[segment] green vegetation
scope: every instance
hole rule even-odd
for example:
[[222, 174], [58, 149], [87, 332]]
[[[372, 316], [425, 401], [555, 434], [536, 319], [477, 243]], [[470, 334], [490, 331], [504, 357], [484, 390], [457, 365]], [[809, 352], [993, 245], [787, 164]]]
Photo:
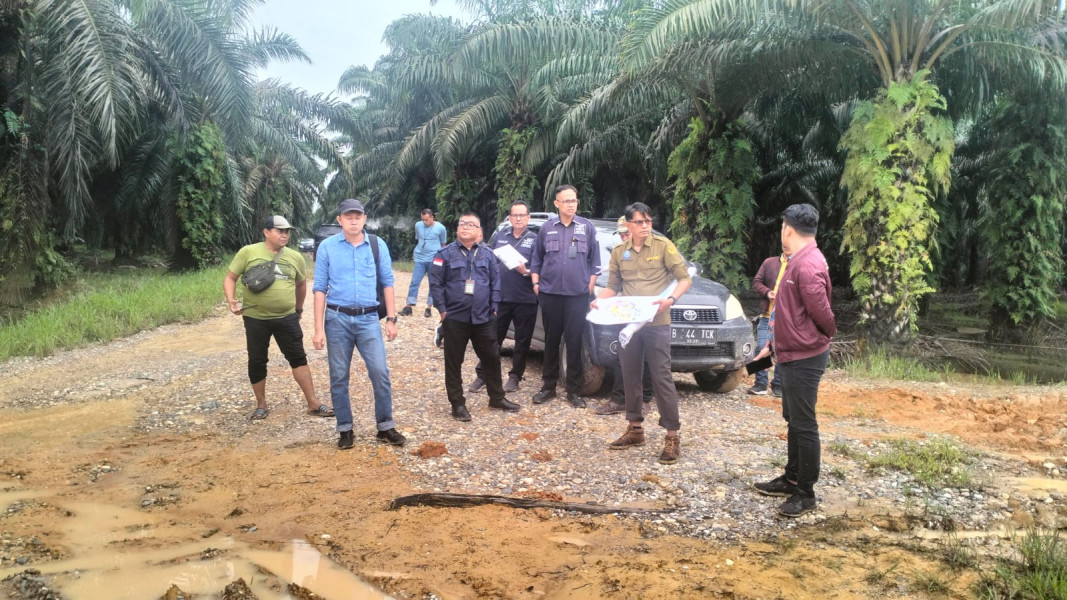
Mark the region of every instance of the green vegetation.
[[981, 581], [977, 585], [977, 597], [990, 600], [1061, 600], [1067, 597], [1067, 545], [1056, 531], [1030, 530], [1021, 540], [1015, 539], [1015, 546], [1022, 560], [1001, 560], [991, 572], [983, 572]]
[[939, 381], [943, 378], [940, 373], [930, 370], [917, 359], [913, 357], [891, 354], [887, 350], [880, 348], [860, 356], [848, 359], [843, 366], [844, 370], [853, 376], [885, 379], [919, 381]]
[[872, 455], [867, 458], [868, 469], [891, 469], [905, 472], [912, 476], [917, 483], [929, 488], [952, 487], [967, 487], [974, 482], [968, 467], [973, 458], [972, 452], [945, 439], [937, 438], [922, 442], [901, 438], [890, 440], [890, 449], [884, 453]]
[[0, 325], [0, 360], [16, 356], [45, 356], [57, 351], [110, 340], [169, 323], [201, 319], [212, 314], [221, 299], [221, 282], [225, 272], [224, 266], [175, 275], [159, 270], [81, 276], [72, 284], [73, 292], [68, 298], [27, 314], [11, 322]]

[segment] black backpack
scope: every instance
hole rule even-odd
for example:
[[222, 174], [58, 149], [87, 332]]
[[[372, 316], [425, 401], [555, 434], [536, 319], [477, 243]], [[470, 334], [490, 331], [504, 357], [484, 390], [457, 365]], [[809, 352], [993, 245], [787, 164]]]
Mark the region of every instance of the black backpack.
[[379, 274], [378, 266], [379, 264], [379, 253], [378, 240], [377, 236], [368, 233], [368, 243], [370, 244], [375, 267], [376, 291], [378, 301], [377, 314], [381, 320], [387, 316], [387, 308], [385, 305], [383, 287]]

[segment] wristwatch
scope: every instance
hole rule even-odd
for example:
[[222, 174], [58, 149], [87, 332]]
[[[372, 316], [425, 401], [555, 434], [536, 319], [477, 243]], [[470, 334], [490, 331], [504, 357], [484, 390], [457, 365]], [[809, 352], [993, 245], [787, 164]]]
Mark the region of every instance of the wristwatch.
[[673, 296], [668, 296], [667, 299], [671, 300], [672, 304], [672, 305], [676, 303], [677, 300], [678, 299]]
[[389, 323], [397, 323], [397, 319], [398, 320], [396, 316], [387, 316], [386, 318], [386, 322]]

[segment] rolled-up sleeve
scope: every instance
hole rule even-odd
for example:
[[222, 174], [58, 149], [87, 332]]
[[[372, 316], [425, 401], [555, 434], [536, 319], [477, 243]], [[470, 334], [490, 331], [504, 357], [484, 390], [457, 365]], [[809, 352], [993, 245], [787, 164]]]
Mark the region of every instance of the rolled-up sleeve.
[[394, 275], [392, 266], [391, 255], [388, 246], [380, 237], [376, 237], [379, 249], [378, 264], [378, 274], [383, 288], [394, 287]]

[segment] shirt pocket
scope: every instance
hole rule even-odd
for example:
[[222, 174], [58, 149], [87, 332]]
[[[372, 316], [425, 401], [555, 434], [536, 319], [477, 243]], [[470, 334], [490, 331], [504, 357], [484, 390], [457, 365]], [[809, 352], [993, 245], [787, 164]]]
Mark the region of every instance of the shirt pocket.
[[588, 240], [581, 238], [576, 238], [573, 242], [576, 248], [576, 252], [580, 254], [588, 254]]
[[449, 261], [449, 265], [450, 273], [449, 271], [450, 278], [454, 280], [459, 279], [466, 279], [466, 269], [467, 263], [465, 258], [453, 258]]
[[546, 239], [545, 244], [545, 252], [559, 252], [560, 250], [561, 244], [558, 236], [553, 236], [552, 238]]

